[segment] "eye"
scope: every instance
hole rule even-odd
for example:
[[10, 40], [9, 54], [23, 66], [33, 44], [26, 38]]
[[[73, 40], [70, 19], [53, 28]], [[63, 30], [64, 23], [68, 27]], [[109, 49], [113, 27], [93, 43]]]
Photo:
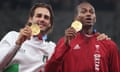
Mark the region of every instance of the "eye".
[[82, 9], [81, 8], [80, 13], [86, 13], [87, 10], [86, 9]]
[[43, 17], [48, 20], [49, 18], [50, 20], [50, 16], [46, 15]]
[[40, 17], [38, 18], [42, 17], [42, 14], [37, 14], [37, 17]]
[[90, 12], [92, 14], [96, 13], [95, 12], [95, 10], [91, 9]]

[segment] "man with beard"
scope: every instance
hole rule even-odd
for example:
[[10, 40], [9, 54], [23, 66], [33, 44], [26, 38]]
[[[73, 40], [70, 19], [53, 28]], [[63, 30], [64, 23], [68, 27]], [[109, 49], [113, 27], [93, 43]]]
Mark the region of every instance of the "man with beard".
[[[51, 41], [46, 41], [45, 38], [48, 33], [49, 33], [53, 26], [53, 11], [50, 5], [42, 3], [38, 3], [34, 4], [30, 11], [29, 18], [28, 22], [29, 21], [31, 23], [28, 23], [33, 25], [29, 26], [28, 24], [26, 25], [24, 25], [26, 26], [19, 31], [21, 32], [11, 31], [7, 34], [4, 37], [1, 41], [0, 44], [0, 71], [5, 72], [38, 72], [42, 69], [43, 69], [45, 61], [44, 59], [48, 56], [48, 59], [50, 56], [52, 52], [53, 54], [54, 49], [56, 45]], [[34, 31], [35, 29], [35, 33]]]
[[76, 30], [73, 25], [73, 27], [69, 27], [69, 28], [65, 30], [65, 36], [59, 40], [58, 45], [57, 43], [55, 51], [51, 58], [46, 65], [45, 70], [45, 72], [120, 72], [120, 55], [118, 51], [118, 49], [115, 43], [111, 40], [99, 40], [99, 41], [96, 39], [99, 34], [93, 30], [93, 27], [96, 21], [95, 9], [94, 8], [90, 3], [86, 2], [82, 2], [77, 6], [76, 11], [75, 20], [80, 21], [82, 24], [82, 30], [77, 32], [76, 31]]

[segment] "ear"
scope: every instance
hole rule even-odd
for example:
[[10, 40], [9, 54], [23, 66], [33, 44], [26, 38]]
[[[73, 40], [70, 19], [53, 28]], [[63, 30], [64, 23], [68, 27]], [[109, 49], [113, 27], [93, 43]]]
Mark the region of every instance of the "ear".
[[32, 17], [29, 17], [28, 20], [28, 22], [32, 23]]
[[51, 27], [53, 25], [49, 24], [48, 27]]

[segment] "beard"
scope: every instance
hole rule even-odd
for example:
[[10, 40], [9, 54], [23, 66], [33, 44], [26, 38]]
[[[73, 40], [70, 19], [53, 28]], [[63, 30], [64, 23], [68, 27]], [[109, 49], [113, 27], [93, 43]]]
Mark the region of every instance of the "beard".
[[87, 29], [86, 30], [93, 28], [93, 25], [91, 24], [85, 24], [84, 26], [83, 24], [83, 29]]
[[50, 32], [51, 28], [52, 27], [48, 27], [44, 30], [41, 30], [40, 33], [43, 34], [48, 34]]

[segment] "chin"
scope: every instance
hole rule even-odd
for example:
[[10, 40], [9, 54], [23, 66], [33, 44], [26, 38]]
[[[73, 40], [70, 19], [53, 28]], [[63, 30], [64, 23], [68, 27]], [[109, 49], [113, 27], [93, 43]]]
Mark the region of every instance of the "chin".
[[43, 32], [46, 30], [41, 30]]
[[47, 29], [41, 29], [42, 32], [46, 32]]
[[94, 26], [90, 24], [86, 24], [85, 26], [84, 24], [84, 28], [88, 29]]
[[85, 23], [85, 25], [89, 25], [88, 26], [90, 25], [93, 26], [95, 24], [93, 23]]

